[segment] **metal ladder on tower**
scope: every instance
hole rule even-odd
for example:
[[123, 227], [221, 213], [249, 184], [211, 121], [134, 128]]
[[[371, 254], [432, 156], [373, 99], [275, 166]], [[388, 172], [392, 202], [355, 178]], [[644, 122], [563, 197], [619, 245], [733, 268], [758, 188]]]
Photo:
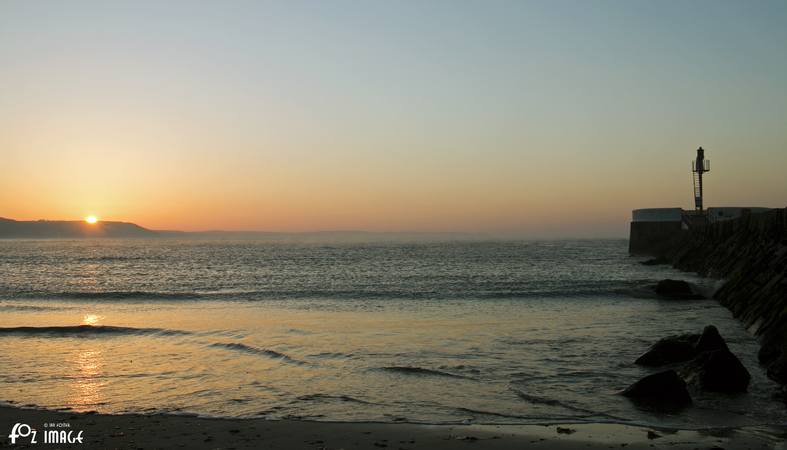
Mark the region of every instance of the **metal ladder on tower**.
[[703, 211], [703, 206], [702, 178], [702, 171], [693, 170], [692, 174], [693, 182], [695, 205], [695, 210], [699, 211]]

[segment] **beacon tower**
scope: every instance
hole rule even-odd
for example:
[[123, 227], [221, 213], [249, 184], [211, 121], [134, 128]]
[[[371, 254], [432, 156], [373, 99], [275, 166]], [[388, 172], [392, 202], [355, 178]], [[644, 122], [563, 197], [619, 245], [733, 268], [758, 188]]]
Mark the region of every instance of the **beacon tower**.
[[692, 174], [694, 191], [695, 211], [699, 212], [703, 212], [703, 174], [710, 171], [710, 161], [704, 158], [704, 149], [700, 146], [697, 150], [697, 154], [696, 158], [692, 163]]

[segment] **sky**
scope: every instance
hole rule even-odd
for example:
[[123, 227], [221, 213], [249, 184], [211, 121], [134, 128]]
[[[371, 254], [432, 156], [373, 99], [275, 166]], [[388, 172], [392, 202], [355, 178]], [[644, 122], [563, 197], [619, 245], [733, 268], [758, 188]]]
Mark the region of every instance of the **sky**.
[[705, 183], [706, 206], [787, 206], [787, 6], [784, 1], [322, 1], [147, 2], [143, 1], [5, 1], [0, 3], [0, 216], [18, 219], [79, 219], [92, 213], [102, 219], [131, 221], [153, 229], [306, 231], [341, 230], [513, 233], [525, 236], [626, 236], [632, 208], [693, 206], [690, 161], [701, 144], [712, 164]]

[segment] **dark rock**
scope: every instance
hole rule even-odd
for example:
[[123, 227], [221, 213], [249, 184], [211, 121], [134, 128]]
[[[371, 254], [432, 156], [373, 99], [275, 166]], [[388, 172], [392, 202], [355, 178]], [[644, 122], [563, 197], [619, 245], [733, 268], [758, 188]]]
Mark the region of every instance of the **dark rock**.
[[682, 280], [665, 279], [658, 282], [655, 288], [656, 294], [663, 297], [673, 299], [702, 299], [703, 297], [695, 293], [692, 289], [690, 284]]
[[644, 377], [627, 388], [621, 394], [624, 396], [641, 401], [656, 403], [665, 403], [682, 404], [691, 403], [691, 397], [687, 390], [685, 381], [680, 378], [674, 370], [668, 370]]
[[695, 334], [684, 334], [682, 335], [670, 336], [659, 340], [646, 352], [635, 361], [635, 364], [647, 366], [658, 366], [688, 361], [695, 357], [696, 353], [695, 348], [695, 344], [701, 335]]
[[685, 295], [693, 293], [690, 286], [686, 281], [680, 280], [665, 279], [658, 282], [656, 289], [656, 293], [663, 295]]
[[715, 350], [700, 353], [682, 369], [682, 373], [687, 383], [706, 391], [727, 392], [745, 392], [751, 379], [750, 374], [737, 357], [728, 350]]
[[651, 259], [641, 262], [642, 265], [650, 266], [654, 265], [658, 265], [669, 264], [670, 261], [667, 258], [663, 257], [659, 257]]
[[720, 350], [729, 350], [729, 349], [724, 340], [719, 333], [717, 328], [712, 325], [708, 325], [704, 329], [701, 335], [697, 341], [695, 347], [696, 352], [699, 353], [707, 351]]

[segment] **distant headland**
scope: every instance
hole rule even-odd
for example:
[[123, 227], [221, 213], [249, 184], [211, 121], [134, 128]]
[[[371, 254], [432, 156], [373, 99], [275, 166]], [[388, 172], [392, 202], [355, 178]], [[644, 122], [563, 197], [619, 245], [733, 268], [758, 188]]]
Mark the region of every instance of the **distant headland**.
[[51, 221], [47, 220], [27, 221], [19, 221], [0, 217], [0, 238], [82, 238], [103, 237], [114, 238], [137, 237], [158, 237], [159, 233], [132, 223], [112, 221], [101, 221], [94, 223], [89, 223], [85, 221]]
[[85, 220], [62, 221], [58, 220], [45, 220], [23, 221], [0, 217], [0, 239], [71, 239], [94, 238], [169, 238], [255, 240], [308, 242], [325, 240], [347, 242], [364, 242], [372, 240], [395, 241], [427, 241], [484, 240], [493, 239], [493, 236], [482, 233], [443, 232], [379, 232], [352, 230], [301, 232], [251, 231], [229, 231], [221, 230], [199, 231], [153, 230], [130, 222], [112, 221], [98, 221], [91, 223]]

